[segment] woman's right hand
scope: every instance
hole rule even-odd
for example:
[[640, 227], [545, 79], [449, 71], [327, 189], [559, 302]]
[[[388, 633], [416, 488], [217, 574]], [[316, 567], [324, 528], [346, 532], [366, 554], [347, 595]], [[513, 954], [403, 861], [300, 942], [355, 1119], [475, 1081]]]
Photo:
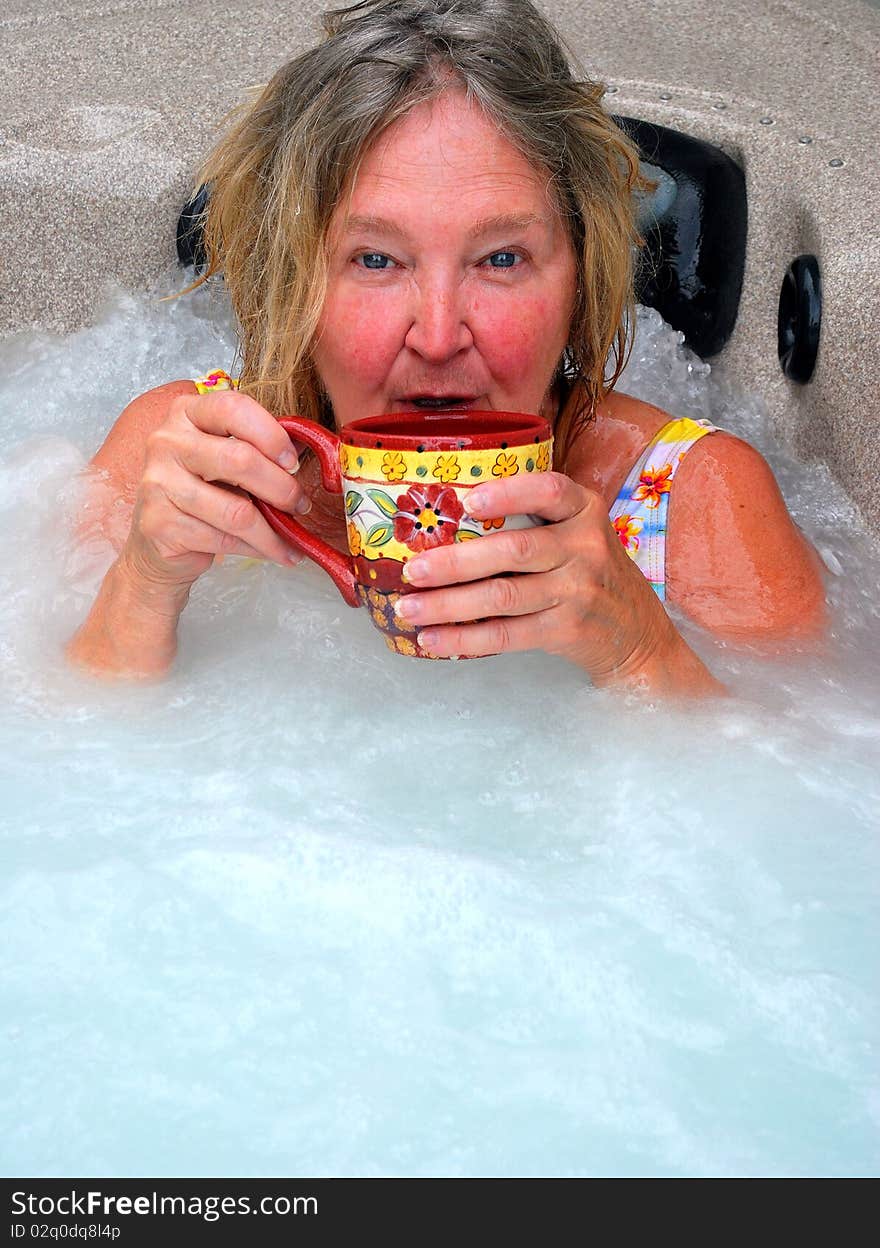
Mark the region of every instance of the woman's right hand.
[[219, 554], [230, 553], [268, 559], [289, 566], [300, 561], [297, 552], [274, 533], [251, 500], [249, 492], [286, 511], [309, 510], [309, 499], [290, 471], [298, 465], [297, 448], [271, 414], [247, 396], [231, 391], [201, 395], [190, 390], [191, 383], [169, 383], [135, 399], [120, 417], [91, 463], [117, 491], [116, 498], [134, 500], [131, 526], [117, 559], [107, 572], [88, 615], [64, 649], [72, 664], [106, 678], [153, 679], [166, 675], [177, 651], [177, 624], [193, 584]]
[[143, 472], [137, 490], [130, 532], [120, 558], [130, 577], [156, 591], [167, 590], [169, 597], [179, 598], [220, 554], [244, 555], [292, 566], [302, 558], [271, 529], [248, 495], [255, 495], [285, 511], [305, 513], [312, 504], [292, 474], [298, 467], [297, 449], [269, 411], [248, 396], [230, 390], [209, 394], [177, 394], [170, 403], [166, 420], [151, 433], [146, 444]]

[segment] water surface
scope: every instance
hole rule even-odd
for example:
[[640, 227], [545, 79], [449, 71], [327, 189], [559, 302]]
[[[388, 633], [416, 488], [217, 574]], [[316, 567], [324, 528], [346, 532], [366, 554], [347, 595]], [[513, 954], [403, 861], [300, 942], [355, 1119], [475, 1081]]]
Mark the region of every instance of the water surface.
[[0, 1169], [8, 1175], [659, 1175], [876, 1173], [880, 1154], [877, 1066], [880, 555], [852, 507], [823, 469], [794, 461], [774, 442], [760, 398], [730, 392], [651, 312], [641, 316], [638, 348], [622, 387], [680, 414], [706, 416], [755, 442], [770, 458], [794, 515], [826, 558], [833, 634], [817, 653], [719, 644], [687, 624], [684, 633], [735, 695], [725, 702], [680, 708], [593, 690], [571, 666], [540, 654], [439, 665], [398, 658], [316, 568], [291, 571], [230, 560], [200, 580], [183, 621], [180, 659], [170, 680], [157, 687], [106, 687], [65, 668], [60, 647], [85, 613], [112, 551], [98, 538], [74, 545], [68, 517], [84, 505], [76, 474], [127, 401], [153, 383], [233, 364], [231, 327], [220, 303], [204, 292], [173, 304], [113, 295], [95, 326], [65, 340], [36, 334], [0, 344], [0, 769], [3, 797], [0, 819], [0, 1101]]

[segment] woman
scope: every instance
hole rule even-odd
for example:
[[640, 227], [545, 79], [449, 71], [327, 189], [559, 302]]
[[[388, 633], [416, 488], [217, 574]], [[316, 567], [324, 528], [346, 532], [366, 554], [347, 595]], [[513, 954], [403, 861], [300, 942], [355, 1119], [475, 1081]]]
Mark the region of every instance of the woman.
[[[536, 648], [563, 656], [598, 683], [688, 695], [722, 690], [672, 624], [663, 597], [718, 634], [776, 638], [815, 633], [822, 625], [824, 598], [818, 559], [792, 521], [761, 455], [735, 437], [666, 414], [612, 390], [625, 362], [632, 313], [633, 189], [638, 183], [637, 154], [601, 109], [601, 86], [573, 78], [555, 32], [526, 0], [368, 0], [327, 16], [325, 42], [286, 65], [240, 114], [201, 172], [213, 188], [204, 230], [212, 273], [222, 272], [239, 322], [243, 361], [238, 391], [178, 380], [141, 396], [124, 411], [93, 461], [133, 506], [130, 531], [68, 653], [74, 662], [106, 674], [148, 678], [165, 673], [175, 656], [177, 623], [193, 583], [221, 552], [257, 556], [290, 566], [299, 558], [269, 527], [247, 495], [302, 513], [322, 536], [345, 548], [345, 529], [338, 499], [324, 494], [314, 459], [300, 460], [274, 417], [293, 411], [339, 428], [355, 418], [403, 409], [488, 408], [546, 414], [555, 426], [556, 471], [486, 484], [471, 492], [486, 520], [510, 513], [538, 513], [548, 524], [431, 551], [410, 562], [406, 613], [433, 654], [475, 655]], [[616, 366], [609, 380], [603, 375], [610, 350]]]

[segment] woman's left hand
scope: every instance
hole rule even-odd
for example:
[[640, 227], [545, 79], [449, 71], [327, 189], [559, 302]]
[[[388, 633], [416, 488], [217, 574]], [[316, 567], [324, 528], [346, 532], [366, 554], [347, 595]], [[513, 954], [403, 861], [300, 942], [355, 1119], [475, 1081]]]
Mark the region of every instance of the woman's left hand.
[[603, 498], [560, 473], [549, 472], [485, 483], [469, 492], [464, 508], [475, 520], [530, 513], [549, 521], [547, 525], [507, 531], [426, 551], [407, 562], [405, 579], [419, 592], [402, 595], [397, 610], [404, 620], [419, 627], [421, 647], [440, 657], [486, 655], [537, 648], [566, 658], [584, 668], [598, 685], [635, 677], [687, 648], [644, 576], [631, 561], [611, 524]]

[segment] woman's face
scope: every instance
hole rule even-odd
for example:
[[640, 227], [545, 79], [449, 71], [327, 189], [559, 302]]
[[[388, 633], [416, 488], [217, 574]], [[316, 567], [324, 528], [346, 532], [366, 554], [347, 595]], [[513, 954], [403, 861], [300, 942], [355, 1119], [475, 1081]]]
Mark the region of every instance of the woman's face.
[[554, 206], [546, 176], [532, 166], [461, 91], [453, 88], [408, 114], [380, 137], [366, 155], [350, 197], [338, 206], [331, 223], [329, 284], [313, 358], [331, 401], [338, 428], [359, 417], [437, 406], [516, 411], [551, 416], [551, 382], [566, 344], [576, 285], [576, 261], [567, 231]]

